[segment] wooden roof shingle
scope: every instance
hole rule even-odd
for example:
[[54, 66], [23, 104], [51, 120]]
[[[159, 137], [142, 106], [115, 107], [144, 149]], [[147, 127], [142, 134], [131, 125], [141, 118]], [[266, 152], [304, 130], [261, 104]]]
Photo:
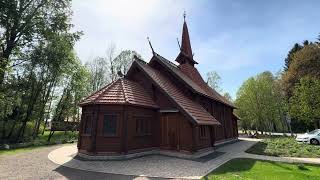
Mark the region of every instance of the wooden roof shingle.
[[[157, 60], [161, 64], [170, 71], [174, 73], [174, 74], [194, 91], [200, 94], [220, 102], [233, 108], [235, 108], [235, 106], [216, 91], [210, 87], [203, 81], [202, 77], [198, 77], [197, 83], [195, 82], [190, 78], [183, 72], [182, 73], [181, 69], [170, 61], [156, 53], [154, 55], [155, 58], [151, 58]], [[189, 72], [190, 75], [196, 77], [201, 75], [199, 73], [195, 73], [193, 69], [186, 69], [185, 71]]]
[[90, 95], [80, 102], [80, 106], [82, 106], [92, 104], [129, 104], [147, 107], [159, 108], [158, 107], [155, 103], [150, 96], [141, 85], [137, 83], [124, 78], [121, 78], [109, 84], [94, 93]]
[[184, 95], [183, 92], [176, 87], [173, 82], [172, 82], [166, 77], [157, 70], [151, 67], [147, 64], [144, 64], [138, 61], [134, 61], [134, 63], [133, 64], [138, 66], [150, 79], [157, 84], [159, 88], [163, 90], [163, 92], [167, 94], [169, 98], [175, 102], [179, 107], [178, 108], [194, 120], [196, 124], [203, 125], [220, 125], [220, 123], [211, 115], [199, 104], [193, 101]]

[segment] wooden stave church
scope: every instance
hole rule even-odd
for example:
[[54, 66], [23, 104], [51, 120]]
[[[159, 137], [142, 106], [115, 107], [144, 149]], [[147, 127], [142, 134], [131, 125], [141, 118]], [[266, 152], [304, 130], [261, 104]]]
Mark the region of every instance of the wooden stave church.
[[194, 65], [198, 63], [194, 60], [186, 21], [184, 21], [180, 51], [175, 61], [179, 63], [179, 66], [173, 63], [153, 51], [153, 56], [148, 64], [136, 57], [125, 77], [121, 78], [116, 81], [109, 84], [84, 99], [80, 104], [82, 108], [82, 115], [79, 130], [78, 148], [79, 154], [93, 156], [114, 156], [132, 154], [143, 152], [150, 152], [155, 149], [184, 154], [193, 154], [212, 151], [214, 146], [238, 139], [237, 117], [233, 112], [235, 106], [214, 90], [207, 85]]

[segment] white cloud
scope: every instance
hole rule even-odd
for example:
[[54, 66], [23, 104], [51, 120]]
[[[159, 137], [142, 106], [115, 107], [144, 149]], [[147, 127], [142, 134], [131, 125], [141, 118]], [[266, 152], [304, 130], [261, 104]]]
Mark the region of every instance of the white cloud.
[[[132, 49], [142, 54], [145, 59], [149, 60], [151, 53], [146, 38], [149, 36], [156, 51], [171, 57], [177, 53], [178, 49], [176, 41], [176, 38], [180, 36], [182, 25], [182, 14], [184, 10], [189, 11], [191, 6], [189, 2], [170, 0], [154, 1], [156, 0], [112, 0], [108, 1], [100, 0], [91, 1], [75, 0], [72, 7], [74, 12], [73, 22], [76, 30], [82, 30], [85, 34], [76, 45], [76, 50], [82, 61], [85, 61], [95, 56], [101, 56], [105, 54], [108, 44], [114, 42], [119, 50], [126, 49]], [[171, 47], [177, 47], [175, 49]]]

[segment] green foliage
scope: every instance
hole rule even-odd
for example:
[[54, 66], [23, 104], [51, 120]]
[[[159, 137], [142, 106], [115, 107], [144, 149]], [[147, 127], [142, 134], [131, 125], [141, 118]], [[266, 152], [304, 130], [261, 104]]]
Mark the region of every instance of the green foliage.
[[107, 59], [103, 57], [97, 57], [91, 61], [90, 61], [85, 64], [86, 68], [88, 69], [90, 74], [88, 90], [90, 92], [94, 92], [98, 90], [111, 81], [109, 75], [110, 75]]
[[318, 146], [306, 144], [301, 144], [296, 142], [294, 138], [288, 137], [277, 137], [275, 138], [268, 138], [264, 139], [260, 142], [259, 142], [246, 151], [246, 152], [256, 154], [272, 156], [293, 157], [317, 158], [320, 158], [320, 149]]
[[299, 85], [298, 83], [294, 89], [293, 94], [293, 95], [290, 99], [290, 112], [291, 116], [299, 119], [306, 122], [308, 124], [314, 124], [315, 128], [320, 128], [320, 80], [315, 79], [311, 78], [302, 78], [301, 77]]
[[314, 128], [319, 128], [319, 109], [316, 103], [319, 102], [317, 94], [319, 94], [318, 83], [320, 79], [320, 53], [319, 42], [311, 43], [306, 41], [303, 48], [296, 52], [292, 54], [291, 58], [292, 58], [290, 65], [284, 73], [282, 77], [282, 81], [283, 87], [286, 97], [288, 104], [288, 111], [293, 118], [293, 126], [304, 130], [314, 126]]
[[35, 149], [42, 148], [40, 147], [51, 145], [65, 143], [72, 143], [76, 141], [77, 141], [78, 133], [79, 132], [69, 132], [65, 133], [64, 131], [57, 131], [52, 137], [51, 141], [49, 143], [47, 140], [49, 135], [49, 131], [45, 131], [44, 134], [45, 135], [41, 135], [34, 140], [25, 143], [15, 144], [11, 144], [9, 150], [5, 150], [0, 148], [0, 155], [10, 155], [22, 152], [30, 151]]
[[228, 179], [228, 180], [249, 179], [288, 179], [293, 180], [316, 179], [320, 179], [320, 166], [316, 165], [298, 164], [283, 163], [279, 162], [266, 161], [251, 159], [237, 158], [239, 159], [233, 159], [224, 164], [201, 179], [211, 180], [212, 179], [219, 179], [223, 180]]
[[238, 108], [236, 112], [241, 119], [241, 127], [246, 130], [247, 129], [253, 129], [263, 131], [282, 131], [287, 128], [284, 123], [284, 98], [281, 92], [280, 85], [277, 79], [269, 72], [264, 72], [254, 77], [252, 77], [245, 81], [239, 89], [237, 93], [237, 97], [235, 103]]
[[288, 98], [292, 97], [293, 90], [296, 84], [299, 83], [300, 79], [304, 77], [312, 77], [316, 79], [320, 79], [320, 49], [318, 45], [319, 44], [309, 44], [311, 45], [304, 46], [303, 49], [299, 50], [299, 51], [293, 54], [291, 64], [288, 69], [284, 74], [282, 78], [284, 87], [284, 89]]
[[[79, 120], [79, 109], [77, 104], [86, 93], [88, 71], [81, 65], [74, 52], [74, 44], [80, 37], [82, 33], [78, 32], [71, 33], [70, 30], [72, 26], [70, 19], [72, 14], [70, 0], [52, 1], [54, 0], [38, 0], [22, 1], [18, 0], [8, 1], [0, 1], [0, 43], [1, 47], [0, 56], [0, 67], [1, 71], [0, 76], [0, 128], [1, 132], [0, 137], [0, 142], [10, 143], [30, 141], [36, 137], [44, 124], [44, 120], [48, 120], [52, 115], [53, 109], [56, 109], [57, 103], [62, 99], [68, 112], [63, 118], [68, 118], [72, 115], [74, 120]], [[63, 96], [61, 90], [68, 93]], [[68, 88], [68, 92], [63, 90]]]
[[115, 55], [115, 49], [114, 45], [111, 44], [108, 48], [106, 57], [97, 57], [92, 61], [86, 62], [86, 66], [89, 70], [90, 74], [88, 90], [89, 92], [93, 92], [98, 90], [107, 84], [114, 81], [120, 77], [122, 74], [122, 76], [126, 74], [130, 67], [134, 59], [135, 58], [132, 57], [137, 56], [141, 59], [141, 55], [136, 52], [137, 51], [129, 50], [124, 50], [120, 52], [121, 53], [116, 56]]
[[123, 50], [125, 51], [121, 51], [119, 55], [113, 60], [114, 64], [114, 67], [118, 74], [119, 70], [124, 76], [126, 74], [130, 67], [134, 59], [134, 56], [136, 56], [141, 59], [141, 55], [139, 55], [136, 51], [128, 50]]
[[63, 121], [67, 120], [78, 121], [80, 120], [80, 114], [78, 105], [83, 97], [87, 94], [87, 89], [90, 75], [87, 69], [84, 66], [83, 67], [79, 61], [76, 61], [73, 68], [74, 68], [70, 75], [66, 79], [66, 83], [61, 97], [58, 104], [57, 104], [55, 112], [53, 116], [53, 121]]
[[293, 57], [294, 53], [295, 53], [303, 48], [304, 47], [297, 43], [295, 44], [294, 44], [293, 48], [289, 51], [287, 57], [285, 59], [285, 65], [284, 69], [286, 72], [289, 68], [289, 67], [293, 60]]
[[111, 80], [114, 81], [114, 80], [119, 78], [121, 74], [122, 75], [125, 75], [129, 69], [134, 59], [134, 56], [136, 56], [141, 59], [142, 59], [140, 53], [139, 55], [136, 51], [128, 50], [123, 50], [125, 51], [121, 51], [119, 55], [110, 62], [110, 66]]
[[8, 71], [8, 66], [11, 62], [11, 55], [15, 56], [31, 47], [54, 34], [64, 33], [70, 30], [72, 26], [70, 23], [70, 17], [72, 13], [71, 8], [71, 0], [61, 0], [57, 1], [53, 0], [31, 0], [27, 1], [15, 0], [5, 0], [0, 2], [0, 27], [3, 31], [0, 31], [0, 45], [1, 49], [0, 56], [0, 69], [2, 70], [0, 73], [0, 86], [3, 82], [5, 73]]

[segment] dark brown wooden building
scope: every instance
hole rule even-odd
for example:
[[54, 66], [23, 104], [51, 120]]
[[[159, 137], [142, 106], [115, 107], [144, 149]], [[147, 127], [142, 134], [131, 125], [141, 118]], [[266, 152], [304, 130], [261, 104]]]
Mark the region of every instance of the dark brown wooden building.
[[181, 50], [176, 59], [177, 65], [154, 52], [149, 64], [136, 58], [126, 76], [111, 83], [84, 99], [80, 105], [82, 108], [82, 116], [79, 131], [79, 138], [78, 145], [79, 153], [90, 155], [120, 155], [141, 152], [145, 152], [156, 149], [192, 154], [200, 151], [211, 150], [215, 145], [237, 139], [238, 135], [237, 126], [237, 118], [233, 113], [234, 105], [228, 101], [213, 89], [210, 88], [203, 79], [195, 66], [196, 62], [193, 57], [187, 25], [184, 21], [181, 45]]

